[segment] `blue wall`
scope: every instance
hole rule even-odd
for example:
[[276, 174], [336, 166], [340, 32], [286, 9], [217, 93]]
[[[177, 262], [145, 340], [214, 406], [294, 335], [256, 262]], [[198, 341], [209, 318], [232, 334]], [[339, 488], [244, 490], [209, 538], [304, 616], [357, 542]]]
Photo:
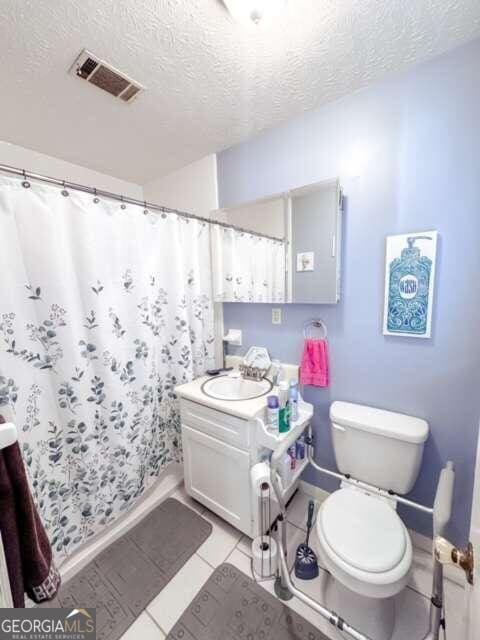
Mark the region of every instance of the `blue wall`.
[[[431, 429], [421, 474], [411, 495], [425, 504], [432, 504], [439, 471], [448, 458], [457, 465], [456, 504], [450, 533], [459, 544], [468, 537], [480, 403], [480, 97], [480, 40], [368, 89], [294, 119], [247, 142], [222, 152], [218, 157], [219, 205], [229, 206], [339, 175], [347, 197], [344, 230], [343, 294], [339, 305], [283, 305], [283, 325], [271, 325], [271, 305], [224, 304], [225, 327], [243, 329], [244, 349], [253, 344], [267, 346], [274, 357], [298, 363], [302, 347], [302, 325], [310, 317], [320, 315], [328, 325], [332, 359], [332, 382], [329, 390], [308, 389], [306, 399], [314, 403], [318, 461], [333, 468], [334, 464], [328, 422], [328, 407], [337, 398], [403, 412], [428, 419]], [[382, 322], [385, 237], [389, 234], [413, 232], [436, 229], [440, 232], [432, 340], [382, 336]], [[424, 533], [431, 533], [430, 518], [403, 511], [408, 525]], [[310, 470], [307, 480], [331, 490], [332, 485]]]

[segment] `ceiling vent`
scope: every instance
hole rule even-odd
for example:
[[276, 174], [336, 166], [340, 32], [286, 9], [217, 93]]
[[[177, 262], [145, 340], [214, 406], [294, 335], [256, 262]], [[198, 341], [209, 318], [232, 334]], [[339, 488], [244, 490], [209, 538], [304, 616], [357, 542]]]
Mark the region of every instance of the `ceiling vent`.
[[116, 69], [87, 50], [83, 50], [70, 69], [70, 73], [106, 91], [117, 98], [127, 103], [131, 103], [140, 92], [144, 91], [144, 87]]

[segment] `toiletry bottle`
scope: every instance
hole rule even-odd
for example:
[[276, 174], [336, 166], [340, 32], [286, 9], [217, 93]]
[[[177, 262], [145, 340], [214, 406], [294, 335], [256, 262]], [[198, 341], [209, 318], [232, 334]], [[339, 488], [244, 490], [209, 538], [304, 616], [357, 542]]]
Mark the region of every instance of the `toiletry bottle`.
[[290, 421], [295, 423], [298, 419], [298, 388], [297, 384], [295, 380], [290, 380], [289, 393], [289, 403]]
[[267, 396], [267, 427], [274, 431], [279, 431], [279, 398], [276, 396]]
[[287, 381], [280, 381], [279, 386], [279, 403], [280, 407], [279, 416], [279, 432], [282, 433], [288, 432], [290, 427], [289, 413], [288, 400], [288, 389], [289, 389]]
[[305, 440], [304, 435], [300, 436], [296, 443], [296, 454], [297, 460], [303, 460], [305, 457]]
[[278, 386], [279, 382], [282, 377], [282, 368], [281, 361], [278, 359], [274, 359], [273, 361], [272, 359], [271, 370], [271, 376], [272, 382], [274, 386]]
[[296, 448], [295, 444], [290, 447], [288, 451], [291, 461], [291, 470], [293, 471], [296, 467]]
[[287, 403], [288, 402], [288, 398], [289, 386], [287, 381], [283, 380], [279, 383], [278, 395], [279, 399], [280, 409], [284, 407]]

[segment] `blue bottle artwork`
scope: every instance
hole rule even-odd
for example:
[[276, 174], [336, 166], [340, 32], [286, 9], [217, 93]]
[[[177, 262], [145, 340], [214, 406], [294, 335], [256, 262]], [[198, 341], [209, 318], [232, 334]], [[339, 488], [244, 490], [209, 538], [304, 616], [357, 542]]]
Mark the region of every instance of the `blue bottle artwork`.
[[399, 236], [391, 236], [387, 238], [385, 294], [384, 325], [384, 334], [391, 335], [397, 335], [428, 338], [431, 334], [431, 324], [437, 236], [437, 232], [433, 231], [419, 234], [407, 234]]

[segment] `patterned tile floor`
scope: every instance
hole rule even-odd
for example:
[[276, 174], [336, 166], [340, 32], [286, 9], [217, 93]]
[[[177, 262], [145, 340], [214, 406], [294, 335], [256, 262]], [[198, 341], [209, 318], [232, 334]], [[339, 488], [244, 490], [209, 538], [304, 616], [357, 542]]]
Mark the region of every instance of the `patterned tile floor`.
[[[182, 488], [172, 495], [189, 506], [211, 522], [213, 526], [212, 534], [176, 575], [147, 607], [122, 637], [122, 640], [160, 640], [164, 639], [201, 587], [220, 564], [227, 561], [251, 577], [250, 552], [250, 541], [238, 531], [186, 495]], [[392, 640], [420, 640], [427, 631], [429, 600], [412, 588], [407, 588], [398, 597], [396, 628]], [[289, 533], [289, 548], [295, 549], [304, 536], [304, 525], [308, 496], [298, 492], [288, 509]], [[296, 597], [286, 604], [313, 624], [327, 635], [331, 635], [331, 626]], [[455, 618], [454, 609], [460, 610], [460, 603], [449, 603], [447, 598], [447, 617], [450, 621], [447, 640], [463, 640], [459, 634], [460, 622]], [[296, 580], [297, 586], [313, 598], [317, 598], [321, 590], [321, 582], [324, 577], [322, 570], [318, 579], [306, 582]], [[262, 587], [273, 593], [273, 580], [261, 582]], [[315, 535], [312, 531], [311, 542], [315, 547]], [[449, 607], [453, 614], [449, 616]]]

